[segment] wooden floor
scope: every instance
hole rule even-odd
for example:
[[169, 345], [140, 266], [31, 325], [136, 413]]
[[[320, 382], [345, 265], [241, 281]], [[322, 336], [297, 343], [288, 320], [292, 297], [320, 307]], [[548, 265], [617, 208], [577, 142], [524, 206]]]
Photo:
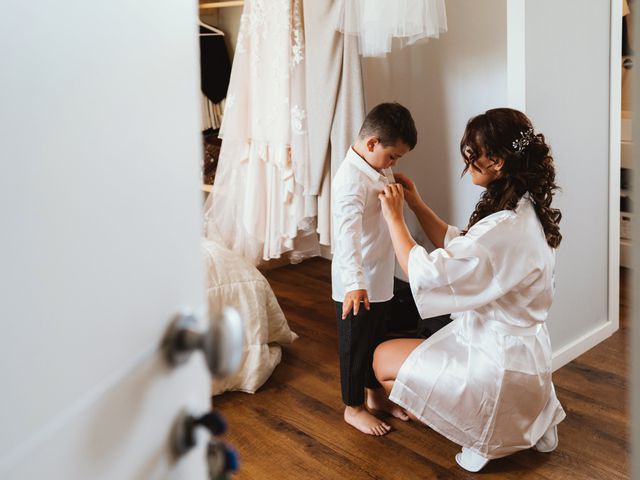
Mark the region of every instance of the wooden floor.
[[556, 451], [548, 455], [530, 450], [491, 462], [480, 474], [470, 474], [458, 467], [454, 460], [459, 447], [420, 423], [389, 420], [394, 429], [388, 436], [374, 438], [360, 433], [343, 422], [339, 386], [337, 344], [333, 304], [330, 299], [330, 264], [326, 260], [313, 259], [298, 265], [268, 271], [267, 277], [293, 330], [299, 334], [299, 340], [284, 348], [283, 360], [267, 383], [254, 395], [235, 392], [214, 397], [214, 407], [224, 412], [230, 426], [225, 439], [239, 450], [241, 464], [237, 480], [328, 479], [534, 479], [609, 480], [629, 478], [630, 461], [627, 367], [627, 310], [629, 303], [623, 293], [621, 300], [621, 329], [610, 338], [555, 373], [554, 378], [557, 394], [568, 416], [559, 426], [560, 445]]

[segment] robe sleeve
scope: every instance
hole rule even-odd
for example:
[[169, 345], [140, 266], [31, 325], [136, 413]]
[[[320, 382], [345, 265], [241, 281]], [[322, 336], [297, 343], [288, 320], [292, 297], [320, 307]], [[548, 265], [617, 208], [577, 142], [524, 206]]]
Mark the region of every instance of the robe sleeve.
[[448, 247], [449, 242], [457, 237], [461, 235], [461, 230], [455, 226], [449, 225], [445, 234], [445, 236], [443, 242], [444, 248]]
[[526, 246], [510, 229], [507, 221], [489, 226], [486, 232], [460, 237], [459, 233], [453, 238], [447, 238], [458, 230], [450, 227], [445, 238], [445, 248], [437, 249], [430, 253], [418, 245], [414, 246], [409, 254], [408, 269], [410, 286], [419, 312], [422, 318], [477, 309], [488, 304], [502, 296], [533, 273], [536, 267], [536, 260], [528, 255]]

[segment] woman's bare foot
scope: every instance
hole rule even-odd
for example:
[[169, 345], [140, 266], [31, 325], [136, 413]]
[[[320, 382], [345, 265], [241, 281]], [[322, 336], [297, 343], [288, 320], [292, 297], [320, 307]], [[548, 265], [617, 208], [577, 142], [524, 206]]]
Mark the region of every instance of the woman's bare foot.
[[406, 411], [396, 404], [389, 400], [383, 388], [376, 389], [366, 389], [366, 405], [369, 410], [385, 412], [403, 421], [408, 421], [410, 418]]
[[346, 406], [344, 413], [344, 418], [346, 422], [355, 428], [366, 434], [377, 436], [382, 436], [389, 432], [391, 428], [390, 426], [367, 411], [363, 404], [359, 406]]

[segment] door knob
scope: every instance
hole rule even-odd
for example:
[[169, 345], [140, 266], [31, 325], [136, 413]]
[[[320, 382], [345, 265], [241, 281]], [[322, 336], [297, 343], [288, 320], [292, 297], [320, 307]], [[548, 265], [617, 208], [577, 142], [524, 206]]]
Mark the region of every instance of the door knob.
[[239, 461], [237, 452], [231, 447], [217, 439], [213, 439], [209, 441], [207, 452], [207, 463], [210, 480], [225, 480], [229, 478], [229, 474], [237, 471], [239, 466]]
[[195, 416], [183, 411], [180, 415], [175, 424], [172, 439], [172, 447], [177, 456], [181, 456], [193, 448], [197, 444], [196, 431], [197, 427], [203, 427], [209, 431], [212, 435], [220, 435], [225, 432], [227, 427], [226, 422], [220, 414], [214, 411], [205, 414], [199, 417]]
[[210, 412], [198, 417], [183, 411], [178, 418], [173, 427], [171, 446], [176, 457], [180, 457], [195, 447], [197, 443], [196, 430], [201, 427], [206, 429], [212, 434], [207, 447], [206, 457], [210, 480], [217, 480], [226, 479], [230, 473], [235, 472], [238, 468], [239, 462], [237, 452], [227, 444], [214, 437], [226, 432], [226, 422], [220, 414], [214, 411]]
[[202, 351], [211, 374], [214, 378], [220, 378], [231, 374], [239, 367], [242, 359], [244, 342], [243, 323], [239, 314], [234, 308], [226, 307], [220, 314], [214, 315], [210, 318], [209, 327], [205, 332], [198, 329], [198, 319], [194, 313], [181, 313], [172, 322], [165, 336], [164, 342], [164, 348], [167, 358], [172, 365], [179, 365], [187, 361], [193, 351], [198, 350]]

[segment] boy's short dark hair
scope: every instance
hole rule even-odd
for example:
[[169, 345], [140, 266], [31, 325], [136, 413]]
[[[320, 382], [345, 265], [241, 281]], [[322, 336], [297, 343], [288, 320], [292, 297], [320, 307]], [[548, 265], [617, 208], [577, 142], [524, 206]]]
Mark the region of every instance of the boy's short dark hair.
[[384, 146], [395, 145], [399, 140], [406, 144], [412, 150], [417, 143], [417, 133], [414, 121], [408, 109], [398, 103], [383, 103], [376, 106], [368, 113], [358, 134], [360, 138], [371, 136], [376, 136]]

